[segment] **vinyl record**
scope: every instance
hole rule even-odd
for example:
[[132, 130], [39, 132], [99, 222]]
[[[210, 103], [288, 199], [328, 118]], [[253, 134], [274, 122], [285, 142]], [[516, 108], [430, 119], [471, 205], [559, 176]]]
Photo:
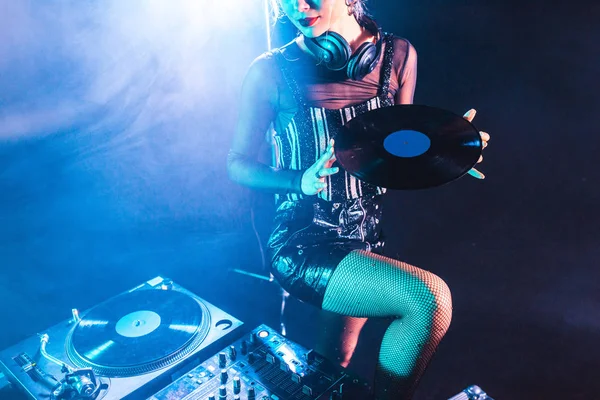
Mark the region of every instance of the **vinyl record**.
[[143, 374], [169, 365], [181, 359], [191, 352], [204, 340], [210, 327], [209, 314], [205, 306], [192, 297], [180, 291], [151, 289], [152, 290], [137, 290], [117, 296], [91, 309], [72, 330], [67, 339], [67, 352], [73, 363], [80, 367], [90, 367], [100, 375], [110, 377], [122, 377]]
[[335, 138], [335, 152], [337, 160], [346, 171], [362, 181], [386, 188], [407, 190], [431, 188], [448, 183], [464, 175], [477, 163], [482, 151], [482, 142], [478, 130], [464, 118], [449, 111], [429, 106], [415, 105], [398, 105], [369, 111], [350, 120]]

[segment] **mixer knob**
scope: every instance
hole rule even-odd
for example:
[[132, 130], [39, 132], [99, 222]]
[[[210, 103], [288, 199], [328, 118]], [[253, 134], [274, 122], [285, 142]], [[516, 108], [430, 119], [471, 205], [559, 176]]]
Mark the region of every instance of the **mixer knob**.
[[227, 364], [227, 357], [226, 353], [222, 352], [220, 352], [218, 356], [219, 362], [219, 368], [225, 368]]
[[280, 370], [281, 370], [285, 372], [290, 372], [290, 368], [288, 364], [284, 361], [286, 360], [280, 360]]
[[259, 342], [256, 333], [251, 333], [250, 338], [250, 343], [252, 346], [256, 346], [258, 343]]
[[248, 351], [248, 342], [245, 340], [244, 339], [241, 343], [241, 351], [242, 355], [246, 355]]
[[248, 357], [247, 355], [248, 361], [251, 365], [252, 364], [256, 361], [257, 358], [255, 354], [253, 353], [248, 353]]
[[300, 384], [302, 381], [302, 377], [299, 375], [295, 373], [291, 375], [291, 377], [292, 381], [298, 384]]
[[310, 387], [306, 385], [304, 385], [302, 389], [302, 392], [307, 395], [310, 396], [314, 395], [313, 394], [313, 389]]
[[223, 385], [222, 384], [219, 388], [219, 400], [226, 400], [227, 398], [227, 390], [225, 386]]
[[310, 349], [305, 355], [305, 357], [308, 363], [312, 363], [315, 359], [315, 354], [314, 350]]
[[228, 374], [227, 370], [223, 369], [220, 374], [220, 381], [222, 385], [226, 384], [226, 383], [228, 379]]
[[248, 400], [256, 400], [256, 398], [255, 389], [252, 387], [251, 386], [248, 390], [247, 396]]
[[229, 356], [232, 361], [234, 361], [235, 360], [237, 356], [237, 352], [236, 351], [235, 346], [230, 346], [229, 349]]
[[234, 394], [239, 394], [241, 391], [241, 381], [239, 377], [234, 377], [233, 380], [233, 388]]
[[334, 390], [331, 394], [329, 400], [341, 400], [342, 398], [341, 394], [336, 390]]
[[208, 400], [216, 400], [215, 395], [209, 395]]

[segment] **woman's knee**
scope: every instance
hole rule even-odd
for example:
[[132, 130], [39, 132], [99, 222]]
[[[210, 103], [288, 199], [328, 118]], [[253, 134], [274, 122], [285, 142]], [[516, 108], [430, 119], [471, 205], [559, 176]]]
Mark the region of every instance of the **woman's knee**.
[[398, 317], [419, 320], [423, 324], [429, 325], [438, 330], [443, 330], [444, 332], [448, 329], [452, 314], [452, 298], [450, 289], [444, 280], [438, 276], [422, 269], [407, 264], [401, 263], [397, 266], [405, 272], [399, 276], [398, 286], [396, 286], [395, 293], [391, 295], [397, 298], [394, 301], [397, 309]]
[[438, 313], [440, 317], [443, 317], [443, 323], [441, 320], [439, 323], [445, 325], [444, 331], [446, 331], [450, 324], [453, 310], [452, 305], [452, 300], [451, 291], [446, 282], [441, 278], [436, 276], [437, 280], [438, 280], [437, 285], [438, 290], [435, 296], [438, 308]]
[[[422, 301], [417, 303], [415, 312], [421, 313], [421, 317], [426, 317], [433, 330], [443, 335], [449, 328], [452, 317], [452, 298], [450, 289], [445, 281], [437, 275], [431, 273], [427, 273], [423, 280], [428, 292], [427, 297], [429, 301]], [[420, 294], [416, 294], [421, 299], [425, 298]]]

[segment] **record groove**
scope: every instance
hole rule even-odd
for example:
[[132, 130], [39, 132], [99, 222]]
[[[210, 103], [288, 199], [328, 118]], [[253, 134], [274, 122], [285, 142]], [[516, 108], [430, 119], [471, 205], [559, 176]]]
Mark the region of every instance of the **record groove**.
[[115, 297], [89, 310], [70, 332], [66, 341], [67, 353], [72, 362], [79, 367], [90, 367], [99, 375], [109, 377], [125, 377], [148, 373], [175, 363], [189, 354], [200, 345], [210, 330], [210, 314], [205, 305], [185, 293], [174, 290], [148, 289], [150, 290], [135, 290]]
[[360, 180], [385, 188], [406, 190], [431, 188], [448, 183], [463, 176], [477, 163], [482, 151], [482, 141], [478, 130], [464, 118], [444, 109], [420, 105], [398, 105], [369, 111], [350, 120], [335, 138], [335, 155], [343, 169]]

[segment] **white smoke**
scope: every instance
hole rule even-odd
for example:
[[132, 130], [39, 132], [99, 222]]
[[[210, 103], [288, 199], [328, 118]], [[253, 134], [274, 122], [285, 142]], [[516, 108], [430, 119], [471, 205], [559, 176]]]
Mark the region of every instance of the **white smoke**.
[[84, 120], [97, 125], [101, 114], [105, 123], [112, 118], [129, 118], [133, 130], [176, 120], [205, 104], [215, 105], [215, 100], [230, 80], [237, 80], [257, 48], [246, 45], [243, 41], [259, 37], [264, 30], [264, 9], [261, 0], [248, 1], [236, 0], [105, 0], [101, 2], [66, 0], [51, 1], [0, 0], [0, 140], [15, 140], [51, 134]]

